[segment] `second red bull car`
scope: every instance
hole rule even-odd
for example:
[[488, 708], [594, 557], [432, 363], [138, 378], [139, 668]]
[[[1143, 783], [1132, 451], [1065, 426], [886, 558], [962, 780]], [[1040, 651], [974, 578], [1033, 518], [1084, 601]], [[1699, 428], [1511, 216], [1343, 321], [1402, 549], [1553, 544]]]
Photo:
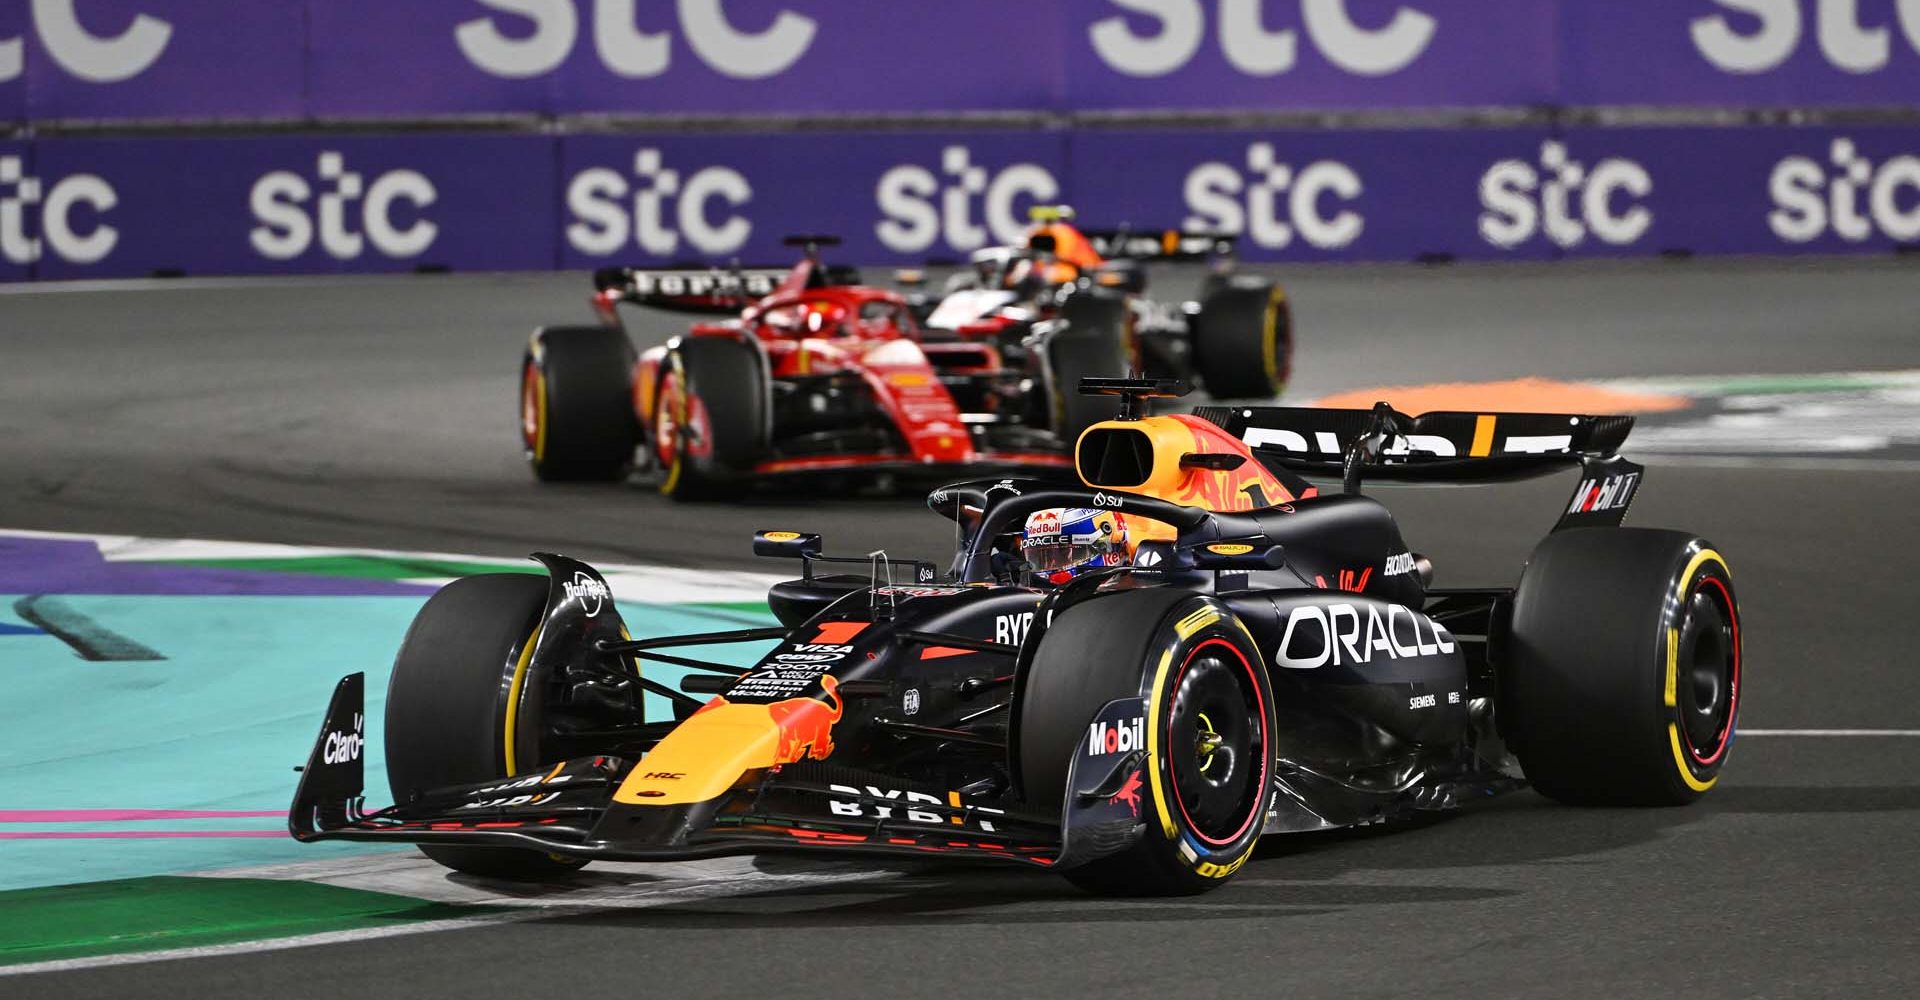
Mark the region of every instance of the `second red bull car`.
[[[420, 610], [395, 660], [385, 704], [386, 772], [395, 805], [365, 810], [363, 674], [341, 680], [301, 779], [288, 820], [295, 838], [413, 842], [442, 865], [480, 876], [540, 879], [598, 860], [665, 860], [774, 851], [877, 853], [1001, 862], [1055, 870], [1087, 889], [1114, 894], [1191, 894], [1223, 884], [1245, 865], [1262, 835], [1358, 826], [1461, 807], [1527, 783], [1557, 801], [1664, 806], [1692, 801], [1714, 787], [1734, 739], [1741, 685], [1740, 618], [1727, 560], [1695, 534], [1621, 527], [1644, 470], [1617, 455], [1631, 417], [1261, 408], [1204, 408], [1190, 415], [1141, 416], [1139, 400], [1166, 387], [1117, 379], [1088, 386], [1126, 399], [1121, 418], [1094, 425], [1077, 444], [1078, 485], [986, 479], [935, 490], [929, 504], [960, 527], [952, 565], [824, 558], [816, 534], [761, 531], [754, 551], [801, 561], [802, 574], [768, 593], [778, 626], [676, 637], [631, 637], [603, 577], [583, 562], [541, 553], [547, 577], [501, 574], [457, 579]], [[1581, 485], [1510, 588], [1438, 589], [1385, 506], [1361, 491], [1368, 478], [1458, 482], [1498, 480], [1578, 466]], [[746, 669], [682, 655], [687, 646], [771, 642]], [[1337, 476], [1345, 489], [1321, 494], [1301, 474]], [[646, 711], [649, 692], [675, 706], [666, 719]], [[819, 573], [837, 562], [862, 562], [861, 573]], [[1073, 573], [1036, 562], [1065, 552]]]

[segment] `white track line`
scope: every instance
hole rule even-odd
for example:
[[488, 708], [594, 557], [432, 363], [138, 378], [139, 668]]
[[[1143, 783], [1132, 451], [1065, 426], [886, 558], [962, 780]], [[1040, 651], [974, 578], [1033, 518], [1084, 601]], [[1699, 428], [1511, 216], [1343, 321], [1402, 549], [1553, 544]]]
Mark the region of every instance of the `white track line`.
[[1742, 729], [1737, 730], [1737, 737], [1920, 737], [1920, 729]]

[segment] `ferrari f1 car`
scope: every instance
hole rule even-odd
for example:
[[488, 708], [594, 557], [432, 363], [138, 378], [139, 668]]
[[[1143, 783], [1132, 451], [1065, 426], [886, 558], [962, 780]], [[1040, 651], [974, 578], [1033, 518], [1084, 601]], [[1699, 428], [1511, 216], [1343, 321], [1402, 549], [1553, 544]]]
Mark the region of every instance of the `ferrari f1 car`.
[[[929, 330], [1012, 345], [1033, 341], [1044, 347], [1054, 327], [1125, 355], [1134, 370], [1150, 377], [1196, 382], [1215, 398], [1273, 399], [1281, 394], [1290, 375], [1293, 346], [1292, 316], [1284, 289], [1271, 278], [1235, 271], [1234, 237], [1173, 231], [1079, 230], [1068, 206], [1034, 206], [1034, 224], [1023, 245], [985, 248], [972, 254], [968, 267], [952, 274], [937, 297], [915, 289], [908, 296]], [[1147, 297], [1147, 262], [1206, 262], [1209, 271], [1193, 300], [1168, 304]], [[1083, 397], [1072, 406], [1084, 423], [1113, 416], [1111, 400]], [[920, 272], [909, 272], [909, 282], [925, 281]]]
[[[1617, 455], [1632, 418], [1534, 414], [1239, 408], [1140, 418], [1153, 383], [1117, 379], [1092, 385], [1124, 399], [1122, 418], [1096, 425], [1077, 444], [1078, 486], [989, 478], [935, 490], [930, 507], [958, 523], [958, 551], [948, 568], [873, 559], [863, 572], [833, 573], [816, 534], [761, 531], [755, 552], [800, 560], [801, 574], [768, 594], [778, 627], [673, 637], [630, 637], [603, 578], [585, 563], [539, 553], [549, 576], [490, 574], [453, 581], [423, 606], [398, 652], [385, 703], [386, 770], [396, 805], [363, 808], [363, 674], [340, 681], [290, 809], [295, 838], [412, 842], [447, 867], [490, 877], [541, 878], [601, 859], [660, 860], [770, 851], [874, 852], [1001, 862], [1049, 869], [1099, 893], [1182, 894], [1218, 887], [1245, 864], [1262, 835], [1358, 826], [1457, 808], [1528, 783], [1559, 802], [1651, 806], [1687, 803], [1713, 788], [1734, 738], [1741, 679], [1740, 622], [1728, 564], [1710, 543], [1689, 533], [1620, 527], [1644, 470]], [[1409, 550], [1387, 508], [1361, 491], [1368, 478], [1457, 483], [1518, 478], [1573, 466], [1583, 471], [1572, 500], [1510, 589], [1435, 589], [1429, 560]], [[1022, 555], [1063, 532], [1061, 509], [1092, 511], [1106, 533], [1125, 520], [1127, 557], [1054, 584]], [[747, 670], [683, 655], [684, 646], [772, 641]], [[1302, 474], [1339, 477], [1345, 489], [1321, 494]], [[646, 692], [671, 700], [671, 718], [646, 713]]]
[[[1030, 350], [992, 338], [927, 335], [901, 295], [860, 284], [856, 270], [823, 264], [816, 251], [835, 239], [795, 237], [807, 254], [792, 270], [604, 270], [595, 275], [598, 326], [542, 328], [534, 333], [522, 362], [520, 406], [523, 443], [533, 470], [542, 480], [622, 479], [640, 452], [659, 467], [661, 490], [674, 498], [710, 494], [778, 476], [912, 473], [919, 477], [1069, 469], [1071, 441], [1090, 420], [1066, 404], [1080, 375], [1109, 372], [1125, 364], [1118, 339], [1060, 330], [1051, 346]], [[687, 334], [637, 355], [616, 313], [621, 303], [692, 313], [733, 314], [729, 319], [695, 323]]]

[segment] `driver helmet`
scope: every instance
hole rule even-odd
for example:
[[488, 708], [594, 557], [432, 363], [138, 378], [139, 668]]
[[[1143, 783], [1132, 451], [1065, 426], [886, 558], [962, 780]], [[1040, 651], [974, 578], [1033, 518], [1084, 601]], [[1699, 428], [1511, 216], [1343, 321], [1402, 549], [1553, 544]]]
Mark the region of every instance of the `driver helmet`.
[[1117, 512], [1084, 508], [1056, 508], [1038, 511], [1029, 515], [1019, 539], [1019, 555], [1037, 578], [1055, 584], [1065, 583], [1085, 572], [1129, 563], [1131, 555], [1124, 518]]

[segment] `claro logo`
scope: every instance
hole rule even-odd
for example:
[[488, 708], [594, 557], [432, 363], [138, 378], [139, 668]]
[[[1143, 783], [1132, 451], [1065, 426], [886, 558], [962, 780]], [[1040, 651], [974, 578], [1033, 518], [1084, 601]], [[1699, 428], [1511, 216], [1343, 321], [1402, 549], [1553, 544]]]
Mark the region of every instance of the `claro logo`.
[[1920, 1], [1898, 0], [1898, 4], [1875, 4], [1881, 10], [1892, 7], [1873, 24], [1863, 24], [1860, 0], [1712, 0], [1725, 11], [1705, 15], [1690, 21], [1690, 35], [1697, 51], [1714, 67], [1730, 74], [1758, 74], [1782, 67], [1802, 46], [1808, 31], [1809, 11], [1820, 57], [1835, 68], [1851, 74], [1872, 73], [1886, 68], [1892, 55], [1893, 20], [1913, 51], [1920, 53]]
[[[13, 265], [33, 264], [43, 259], [49, 251], [55, 258], [75, 264], [94, 264], [106, 258], [118, 243], [119, 232], [104, 220], [105, 214], [116, 207], [119, 200], [115, 189], [103, 178], [90, 174], [70, 174], [48, 185], [41, 178], [27, 174], [21, 157], [0, 155], [0, 258]], [[32, 235], [37, 220], [38, 236]]]
[[261, 176], [251, 188], [250, 207], [257, 224], [248, 234], [253, 249], [270, 260], [290, 260], [305, 254], [317, 241], [328, 256], [341, 260], [359, 259], [371, 246], [377, 254], [390, 258], [410, 258], [428, 251], [438, 236], [438, 226], [423, 212], [437, 200], [437, 191], [425, 174], [406, 168], [378, 174], [369, 184], [365, 175], [348, 169], [343, 153], [325, 150], [318, 154], [312, 178], [291, 170], [277, 170]]
[[632, 179], [611, 168], [595, 167], [580, 171], [567, 186], [566, 199], [573, 221], [566, 229], [567, 243], [580, 253], [605, 257], [626, 250], [631, 244], [656, 257], [677, 252], [683, 240], [695, 250], [708, 255], [729, 254], [741, 248], [752, 233], [752, 222], [735, 210], [751, 201], [754, 191], [744, 175], [725, 165], [710, 165], [687, 173], [667, 167], [660, 149], [644, 148], [635, 151]]
[[899, 254], [927, 251], [940, 241], [954, 251], [968, 252], [986, 245], [990, 237], [997, 245], [1020, 242], [1027, 226], [1021, 214], [1030, 203], [1052, 201], [1059, 196], [1059, 183], [1048, 170], [1034, 163], [1014, 163], [995, 172], [974, 164], [968, 147], [956, 145], [942, 149], [939, 174], [919, 164], [899, 164], [881, 174], [874, 196], [882, 218], [874, 228], [880, 243]]
[[1770, 175], [1769, 189], [1774, 209], [1766, 216], [1770, 230], [1782, 240], [1791, 243], [1811, 242], [1830, 232], [1849, 242], [1865, 242], [1878, 232], [1895, 241], [1908, 242], [1920, 240], [1920, 157], [1902, 154], [1877, 165], [1860, 154], [1851, 138], [1839, 137], [1832, 141], [1826, 163], [1812, 157], [1790, 156], [1778, 162]]
[[[1308, 44], [1341, 70], [1358, 76], [1380, 76], [1406, 69], [1428, 49], [1439, 26], [1435, 18], [1410, 5], [1398, 5], [1382, 22], [1382, 4], [1368, 2], [1368, 21], [1380, 27], [1362, 28], [1349, 14], [1347, 0], [1291, 0], [1285, 4], [1248, 0], [1219, 0], [1216, 7], [1216, 37], [1227, 63], [1246, 76], [1266, 77], [1292, 71], [1299, 58], [1300, 36], [1292, 27], [1269, 31], [1264, 22], [1270, 8], [1297, 7]], [[1094, 50], [1106, 66], [1132, 77], [1158, 77], [1182, 69], [1194, 59], [1205, 41], [1207, 17], [1203, 0], [1108, 0], [1119, 12], [1092, 22], [1087, 33]]]
[[1646, 168], [1631, 159], [1607, 158], [1589, 166], [1571, 157], [1563, 142], [1544, 141], [1536, 164], [1519, 158], [1498, 161], [1482, 176], [1478, 190], [1484, 211], [1479, 218], [1479, 230], [1484, 240], [1501, 248], [1516, 248], [1542, 233], [1555, 245], [1566, 250], [1583, 244], [1590, 235], [1606, 245], [1621, 246], [1632, 244], [1646, 233], [1654, 220], [1652, 212], [1641, 201], [1653, 192], [1653, 178]]
[[[661, 14], [662, 3], [647, 3], [646, 20], [655, 31], [638, 27], [640, 0], [507, 0], [473, 0], [497, 12], [460, 23], [453, 33], [460, 50], [474, 66], [492, 75], [507, 78], [539, 77], [557, 70], [573, 52], [581, 32], [581, 9], [591, 8], [594, 50], [604, 68], [618, 77], [641, 79], [662, 76], [673, 66], [674, 53], [672, 19]], [[737, 79], [760, 79], [784, 72], [806, 53], [816, 37], [817, 21], [789, 10], [780, 10], [763, 31], [740, 31], [730, 23], [719, 0], [680, 0], [672, 7], [694, 58], [720, 75]]]
[[1299, 166], [1282, 161], [1271, 144], [1257, 141], [1246, 148], [1244, 173], [1237, 165], [1221, 161], [1202, 162], [1191, 169], [1184, 180], [1183, 195], [1189, 213], [1184, 224], [1188, 230], [1243, 235], [1258, 246], [1276, 250], [1291, 245], [1297, 236], [1312, 248], [1336, 251], [1353, 243], [1365, 229], [1365, 217], [1347, 206], [1365, 192], [1362, 178], [1354, 169], [1339, 161], [1321, 160]]
[[[99, 13], [89, 18], [97, 27], [116, 22], [124, 26], [117, 34], [95, 34], [82, 24], [78, 9], [80, 0], [31, 0], [29, 17], [42, 46], [52, 61], [70, 76], [92, 83], [113, 83], [131, 79], [151, 67], [165, 51], [173, 32], [171, 24], [142, 12], [126, 17], [124, 4], [93, 4], [108, 11], [103, 22]], [[19, 79], [25, 70], [23, 37], [0, 37], [0, 84]]]

